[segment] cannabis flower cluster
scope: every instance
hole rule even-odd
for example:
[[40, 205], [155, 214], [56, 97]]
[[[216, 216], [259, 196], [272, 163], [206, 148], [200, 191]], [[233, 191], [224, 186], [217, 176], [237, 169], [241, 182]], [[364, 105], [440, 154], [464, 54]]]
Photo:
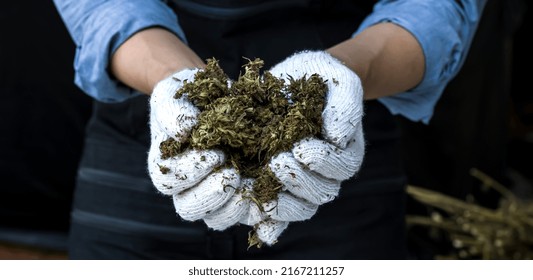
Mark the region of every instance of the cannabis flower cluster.
[[195, 75], [194, 81], [184, 81], [184, 86], [176, 92], [175, 99], [185, 95], [201, 112], [198, 117], [197, 125], [193, 128], [187, 140], [181, 143], [176, 142], [172, 137], [162, 142], [160, 146], [162, 157], [167, 158], [175, 156], [187, 149], [218, 149], [224, 151], [227, 156], [226, 166], [233, 166], [242, 176], [256, 179], [252, 191], [248, 196], [262, 209], [261, 204], [277, 198], [281, 185], [267, 165], [271, 158], [281, 152], [290, 150], [293, 144], [306, 137], [320, 137], [322, 122], [322, 114], [327, 87], [325, 82], [319, 75], [315, 74], [297, 79], [288, 76], [287, 84], [283, 79], [274, 76], [269, 72], [259, 73], [265, 62], [259, 59], [251, 60], [243, 66], [245, 70], [232, 84], [215, 59], [208, 59], [206, 68]]

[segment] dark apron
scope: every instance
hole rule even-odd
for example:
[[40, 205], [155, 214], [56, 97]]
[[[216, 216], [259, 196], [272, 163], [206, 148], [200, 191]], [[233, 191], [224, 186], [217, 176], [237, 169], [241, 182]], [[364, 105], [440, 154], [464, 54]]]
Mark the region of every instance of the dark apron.
[[[147, 174], [146, 160], [149, 142], [147, 97], [142, 96], [117, 104], [95, 103], [94, 114], [88, 127], [85, 151], [80, 167], [73, 211], [70, 242], [70, 257], [86, 259], [128, 259], [132, 258], [179, 259], [251, 259], [400, 259], [406, 257], [404, 226], [404, 178], [397, 149], [398, 136], [393, 118], [385, 108], [377, 102], [365, 102], [364, 127], [368, 144], [365, 163], [355, 179], [345, 182], [337, 199], [320, 207], [318, 213], [309, 221], [291, 223], [274, 247], [247, 248], [247, 236], [250, 226], [235, 226], [223, 232], [209, 231], [203, 222], [184, 222], [176, 215], [170, 198], [157, 193]], [[221, 66], [232, 78], [236, 78], [246, 58], [264, 58], [266, 69], [298, 50], [327, 48], [350, 37], [365, 14], [369, 13], [373, 4], [361, 1], [177, 1], [169, 4], [176, 11], [191, 48], [202, 58], [214, 57], [220, 60]]]

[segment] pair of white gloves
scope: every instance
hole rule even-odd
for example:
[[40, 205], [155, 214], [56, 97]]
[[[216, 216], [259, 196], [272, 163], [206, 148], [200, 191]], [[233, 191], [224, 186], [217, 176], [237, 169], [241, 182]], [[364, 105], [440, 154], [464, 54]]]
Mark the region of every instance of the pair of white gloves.
[[221, 150], [188, 150], [177, 156], [166, 159], [161, 159], [160, 143], [171, 137], [180, 143], [186, 139], [197, 121], [197, 117], [200, 112], [184, 95], [178, 99], [173, 98], [176, 91], [182, 87], [185, 80], [192, 81], [198, 69], [187, 69], [176, 73], [157, 84], [150, 99], [150, 112], [151, 146], [148, 158], [149, 173], [156, 188], [163, 194], [172, 195], [176, 211], [184, 220], [193, 221], [202, 219], [211, 229], [222, 230], [238, 223], [254, 226], [258, 238], [264, 243], [270, 245], [274, 244], [290, 222], [308, 220], [315, 214], [319, 206], [332, 200], [338, 195], [341, 182], [353, 176], [360, 169], [365, 149], [362, 126], [363, 106], [363, 93], [360, 80], [355, 73], [324, 51], [315, 52], [306, 51], [295, 54], [273, 67], [270, 71], [274, 76], [285, 79], [288, 84], [289, 75], [296, 79], [316, 73], [326, 80], [328, 88], [325, 105], [322, 115], [323, 120], [322, 135], [324, 140], [313, 138], [304, 139], [294, 144], [292, 150], [283, 152], [272, 158], [268, 165], [283, 186], [277, 200], [265, 203], [262, 211], [249, 197], [254, 178], [243, 178], [234, 168], [214, 169], [224, 163], [226, 158]]

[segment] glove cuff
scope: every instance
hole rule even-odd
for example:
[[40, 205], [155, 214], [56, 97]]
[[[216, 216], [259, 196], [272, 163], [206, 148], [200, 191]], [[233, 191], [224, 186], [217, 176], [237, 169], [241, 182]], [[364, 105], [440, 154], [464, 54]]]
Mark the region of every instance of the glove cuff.
[[196, 68], [194, 69], [184, 69], [169, 76], [161, 81], [155, 86], [150, 99], [150, 121], [151, 131], [161, 131], [170, 137], [172, 137], [178, 142], [187, 137], [192, 128], [196, 125], [197, 119], [197, 115], [201, 112], [190, 102], [185, 95], [177, 99], [174, 97], [176, 93], [184, 84], [186, 80], [193, 81], [196, 73], [200, 70]]

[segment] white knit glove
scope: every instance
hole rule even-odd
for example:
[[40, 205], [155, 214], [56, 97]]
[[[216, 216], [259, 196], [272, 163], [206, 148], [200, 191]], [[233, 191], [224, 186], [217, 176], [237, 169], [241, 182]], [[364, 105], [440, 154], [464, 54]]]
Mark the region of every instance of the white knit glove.
[[217, 223], [225, 227], [235, 224], [241, 217], [234, 218], [230, 215], [226, 215], [217, 211], [234, 197], [241, 184], [240, 175], [232, 168], [226, 168], [213, 172], [214, 168], [223, 164], [226, 156], [219, 150], [193, 150], [189, 149], [177, 155], [165, 159], [161, 158], [160, 143], [172, 137], [178, 143], [182, 143], [186, 139], [197, 122], [197, 117], [200, 112], [187, 98], [186, 94], [177, 99], [174, 98], [175, 93], [182, 87], [185, 80], [192, 81], [198, 69], [185, 69], [163, 80], [156, 85], [150, 99], [150, 115], [151, 145], [148, 156], [148, 169], [153, 183], [160, 192], [167, 195], [172, 195], [176, 211], [184, 220], [193, 221], [202, 219], [208, 215], [218, 215]]
[[363, 107], [363, 91], [360, 80], [355, 73], [329, 54], [322, 51], [315, 52], [307, 51], [295, 54], [273, 67], [270, 71], [274, 76], [284, 79], [288, 82], [289, 76], [296, 79], [316, 73], [326, 80], [328, 88], [325, 106], [322, 115], [323, 121], [322, 134], [323, 140], [312, 138], [302, 140], [295, 144], [292, 150], [281, 153], [274, 157], [269, 164], [270, 168], [283, 185], [282, 190], [277, 201], [268, 202], [264, 205], [266, 217], [259, 223], [256, 231], [259, 238], [265, 243], [270, 245], [274, 243], [290, 222], [310, 219], [315, 213], [319, 205], [329, 202], [337, 196], [339, 191], [341, 182], [355, 175], [361, 166], [365, 151], [364, 138], [362, 127]]

